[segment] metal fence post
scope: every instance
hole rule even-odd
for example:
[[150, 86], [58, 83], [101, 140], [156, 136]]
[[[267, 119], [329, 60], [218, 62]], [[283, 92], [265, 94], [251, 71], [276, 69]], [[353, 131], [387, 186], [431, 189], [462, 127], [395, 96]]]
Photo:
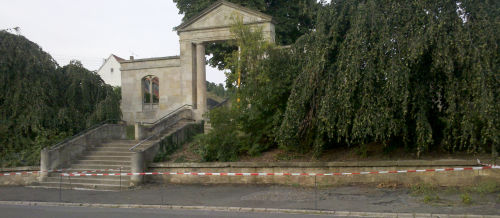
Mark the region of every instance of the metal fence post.
[[318, 208], [317, 201], [318, 200], [317, 195], [317, 177], [315, 174], [314, 178], [315, 188], [314, 196], [315, 200], [315, 210], [319, 209]]
[[62, 202], [62, 173], [60, 174], [59, 187], [59, 201]]
[[120, 192], [122, 190], [121, 186], [122, 180], [122, 168], [120, 165], [120, 169], [119, 182], [119, 186]]
[[71, 176], [68, 176], [69, 186], [70, 186], [70, 190], [72, 190]]
[[163, 186], [159, 186], [162, 187], [160, 191], [161, 199], [161, 205], [165, 204], [164, 203], [164, 195], [163, 197], [164, 192], [163, 194], [164, 190], [163, 191], [164, 187], [164, 184]]

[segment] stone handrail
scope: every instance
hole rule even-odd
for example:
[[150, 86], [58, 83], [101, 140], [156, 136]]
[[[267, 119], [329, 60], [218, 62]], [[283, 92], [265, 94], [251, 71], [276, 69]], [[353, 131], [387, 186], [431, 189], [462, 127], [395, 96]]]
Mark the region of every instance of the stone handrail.
[[[150, 140], [152, 136], [159, 135], [165, 130], [173, 124], [177, 123], [180, 119], [192, 119], [193, 115], [192, 114], [192, 105], [185, 104], [169, 113], [164, 116], [156, 121], [151, 123], [143, 122], [137, 122], [135, 125], [135, 140], [141, 140], [146, 141]], [[135, 146], [129, 150], [131, 150], [138, 146]]]
[[96, 124], [95, 124], [88, 128], [72, 136], [66, 138], [62, 141], [54, 145], [49, 148], [51, 150], [56, 149], [60, 147], [65, 145], [68, 141], [72, 141], [71, 140], [87, 133], [90, 131], [102, 126], [105, 124], [110, 124], [118, 122], [122, 120], [115, 120], [109, 119]]

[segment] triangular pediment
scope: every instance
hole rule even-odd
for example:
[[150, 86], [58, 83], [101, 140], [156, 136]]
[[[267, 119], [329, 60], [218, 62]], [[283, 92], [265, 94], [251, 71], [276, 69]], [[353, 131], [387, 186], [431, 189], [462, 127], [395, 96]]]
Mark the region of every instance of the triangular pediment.
[[232, 17], [237, 16], [242, 17], [243, 23], [247, 24], [251, 23], [272, 22], [272, 17], [251, 9], [245, 8], [241, 6], [224, 1], [219, 1], [208, 8], [202, 12], [197, 16], [184, 23], [177, 28], [178, 31], [186, 31], [195, 29], [216, 28], [221, 27], [230, 26], [234, 23]]

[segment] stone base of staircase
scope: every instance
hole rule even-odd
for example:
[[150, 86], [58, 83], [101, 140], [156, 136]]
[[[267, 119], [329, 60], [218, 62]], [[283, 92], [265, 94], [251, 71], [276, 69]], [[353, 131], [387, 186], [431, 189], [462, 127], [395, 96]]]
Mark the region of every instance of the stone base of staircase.
[[[128, 150], [140, 142], [135, 140], [113, 140], [91, 148], [79, 158], [75, 159], [69, 167], [61, 173], [80, 173], [91, 174], [114, 173], [127, 173], [131, 172], [131, 161], [134, 151]], [[109, 191], [116, 191], [130, 189], [132, 185], [130, 176], [79, 176], [65, 177], [60, 175], [61, 172], [48, 173], [50, 174], [40, 183], [31, 187], [51, 188], [74, 189], [102, 190]], [[167, 129], [163, 135], [166, 136], [174, 133], [178, 130], [194, 122], [191, 120], [181, 120]], [[145, 149], [158, 142], [158, 138], [143, 143], [135, 149]]]

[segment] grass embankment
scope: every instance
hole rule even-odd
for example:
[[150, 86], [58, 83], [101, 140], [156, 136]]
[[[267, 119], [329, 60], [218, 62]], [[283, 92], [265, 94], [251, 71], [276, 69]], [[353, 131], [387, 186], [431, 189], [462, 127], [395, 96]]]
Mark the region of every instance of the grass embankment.
[[418, 197], [422, 202], [433, 205], [438, 206], [474, 205], [492, 202], [500, 203], [500, 184], [496, 181], [490, 181], [488, 182], [484, 182], [473, 186], [459, 187], [440, 187], [427, 184], [422, 184], [410, 186], [410, 194], [415, 197]]
[[[444, 152], [434, 152], [422, 155], [419, 159], [415, 154], [413, 154], [406, 152], [401, 148], [388, 150], [384, 145], [372, 143], [365, 146], [364, 145], [362, 150], [360, 147], [347, 148], [340, 148], [327, 150], [319, 157], [315, 157], [313, 153], [303, 153], [291, 152], [276, 148], [263, 152], [255, 156], [241, 156], [238, 161], [241, 162], [318, 162], [341, 161], [366, 161], [389, 160], [427, 160], [450, 159], [456, 159], [473, 160], [478, 159], [486, 161], [491, 159], [490, 154], [475, 154], [459, 153], [451, 154]], [[203, 162], [201, 155], [197, 152], [199, 148], [195, 141], [184, 144], [170, 154], [167, 162]]]

